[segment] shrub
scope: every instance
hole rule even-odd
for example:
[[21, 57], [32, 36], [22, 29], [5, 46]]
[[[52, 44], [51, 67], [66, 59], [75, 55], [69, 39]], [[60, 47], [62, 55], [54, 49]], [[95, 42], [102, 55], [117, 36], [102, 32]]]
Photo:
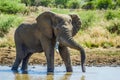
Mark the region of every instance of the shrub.
[[70, 8], [75, 9], [80, 8], [80, 1], [76, 0], [78, 1], [73, 0], [69, 0], [67, 4], [67, 7]]
[[110, 19], [114, 20], [112, 19], [116, 18], [120, 19], [120, 11], [118, 10], [107, 10], [105, 14], [105, 18], [108, 20], [112, 20]]
[[114, 19], [116, 20], [113, 20], [109, 26], [108, 25], [107, 30], [111, 33], [115, 33], [119, 35], [120, 35], [120, 20]]
[[111, 11], [107, 11], [105, 14], [105, 18], [108, 20], [114, 19], [115, 17], [115, 13]]
[[27, 6], [31, 6], [35, 5], [35, 0], [21, 0], [21, 3], [23, 3]]
[[115, 6], [119, 8], [120, 6], [120, 0], [116, 0], [115, 5]]
[[84, 9], [88, 9], [86, 10], [91, 9], [95, 9], [95, 6], [94, 1], [89, 1], [91, 2], [87, 2], [81, 7]]
[[47, 7], [51, 5], [51, 4], [54, 5], [52, 2], [54, 1], [52, 0], [40, 0], [39, 4], [42, 6], [43, 6]]
[[14, 1], [8, 0], [1, 0], [0, 3], [0, 11], [6, 13], [14, 14], [17, 13], [24, 12], [25, 10], [26, 9], [24, 4], [18, 3], [18, 1], [12, 0]]
[[10, 28], [11, 27], [18, 26], [18, 24], [23, 20], [21, 18], [17, 18], [17, 16], [11, 15], [5, 15], [1, 14], [0, 17], [0, 37], [3, 37], [7, 32], [8, 34], [8, 32]]
[[117, 0], [117, 5], [120, 6], [120, 0]]
[[113, 5], [112, 0], [97, 0], [97, 8], [100, 9], [105, 9], [112, 8]]
[[60, 7], [65, 8], [67, 7], [67, 4], [68, 0], [55, 0], [55, 3], [56, 7], [59, 7], [62, 8]]

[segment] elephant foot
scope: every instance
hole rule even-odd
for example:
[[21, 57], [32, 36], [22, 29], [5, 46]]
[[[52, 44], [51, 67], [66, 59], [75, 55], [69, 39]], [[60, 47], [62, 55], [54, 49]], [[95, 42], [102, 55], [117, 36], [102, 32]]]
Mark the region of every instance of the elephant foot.
[[28, 70], [26, 69], [22, 69], [21, 67], [22, 74], [28, 74]]
[[53, 73], [54, 71], [54, 69], [52, 68], [48, 68], [47, 71], [49, 73]]
[[19, 67], [14, 67], [14, 66], [10, 69], [13, 71], [17, 70], [18, 68]]
[[86, 72], [86, 70], [84, 66], [82, 68], [82, 72]]
[[70, 67], [66, 67], [66, 71], [69, 72], [73, 72], [73, 70], [71, 66]]
[[17, 69], [12, 67], [12, 69], [11, 69], [13, 73], [18, 73], [18, 70]]
[[26, 70], [22, 70], [22, 74], [28, 74], [28, 71]]

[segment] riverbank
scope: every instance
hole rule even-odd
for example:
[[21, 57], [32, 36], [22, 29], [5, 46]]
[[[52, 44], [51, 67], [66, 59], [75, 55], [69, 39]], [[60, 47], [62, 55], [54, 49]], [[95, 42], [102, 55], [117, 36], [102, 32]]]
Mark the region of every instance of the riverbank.
[[[98, 48], [94, 49], [85, 49], [86, 53], [86, 65], [89, 66], [120, 66], [120, 48], [113, 48], [105, 49], [101, 48]], [[13, 63], [15, 59], [16, 53], [15, 48], [7, 47], [5, 48], [0, 48], [0, 65], [6, 65], [11, 66]], [[34, 64], [46, 65], [46, 61], [45, 58], [46, 60], [44, 53], [36, 53], [34, 54], [33, 54], [29, 61], [29, 65], [36, 65]], [[80, 65], [80, 56], [79, 52], [74, 50], [70, 49], [71, 55], [70, 55], [72, 63], [73, 66]], [[63, 62], [59, 54], [60, 53], [55, 53], [55, 64], [56, 66], [64, 64], [63, 63]]]

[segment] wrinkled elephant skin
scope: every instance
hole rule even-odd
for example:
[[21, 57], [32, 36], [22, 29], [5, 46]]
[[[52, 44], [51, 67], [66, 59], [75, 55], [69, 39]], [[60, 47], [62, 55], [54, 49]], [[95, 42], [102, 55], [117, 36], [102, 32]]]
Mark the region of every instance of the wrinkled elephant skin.
[[36, 23], [28, 24], [23, 23], [16, 29], [14, 38], [16, 47], [16, 59], [12, 67], [12, 70], [15, 71], [18, 69], [20, 63], [22, 62], [22, 65], [21, 70], [23, 71], [27, 71], [27, 64], [31, 55], [36, 52], [45, 52], [45, 54], [47, 61], [47, 72], [54, 72], [54, 48], [57, 41], [59, 44], [58, 48], [60, 55], [64, 62], [66, 67], [67, 72], [72, 72], [71, 62], [70, 58], [70, 54], [67, 47], [69, 47], [80, 51], [81, 55], [81, 63], [82, 71], [85, 72], [85, 66], [84, 68], [85, 58], [85, 52], [83, 48], [73, 40], [73, 36], [78, 32], [81, 26], [81, 22], [79, 17], [75, 14], [66, 15], [64, 14], [58, 14], [51, 12], [47, 11], [49, 12], [44, 12], [37, 17], [36, 20], [37, 21]]

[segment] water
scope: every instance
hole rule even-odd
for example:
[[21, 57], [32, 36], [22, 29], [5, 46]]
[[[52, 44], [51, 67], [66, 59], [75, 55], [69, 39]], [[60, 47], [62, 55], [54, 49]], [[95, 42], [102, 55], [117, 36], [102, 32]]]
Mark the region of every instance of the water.
[[4, 66], [0, 66], [0, 80], [120, 80], [120, 67], [86, 67], [86, 71], [87, 71], [86, 73], [82, 73], [81, 68], [80, 66], [73, 66], [73, 72], [71, 73], [66, 73], [65, 68], [65, 66], [61, 66], [55, 67], [55, 70], [54, 75], [47, 75], [46, 66], [35, 65], [33, 68], [33, 66], [29, 66], [28, 70], [28, 74], [22, 74], [19, 70], [19, 73], [14, 73], [10, 70], [11, 68], [12, 67]]

